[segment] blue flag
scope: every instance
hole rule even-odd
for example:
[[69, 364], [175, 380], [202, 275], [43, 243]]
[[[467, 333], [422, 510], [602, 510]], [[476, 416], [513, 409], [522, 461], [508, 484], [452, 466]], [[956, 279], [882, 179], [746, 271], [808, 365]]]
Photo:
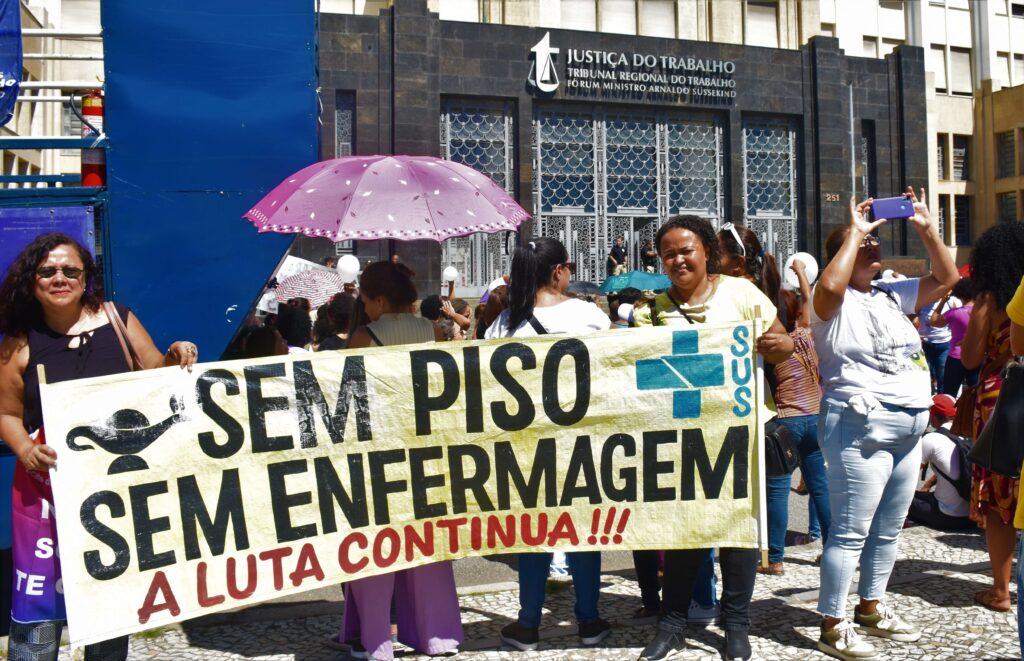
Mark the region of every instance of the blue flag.
[[0, 126], [5, 125], [12, 117], [22, 75], [23, 57], [20, 16], [20, 2], [16, 0], [0, 0]]

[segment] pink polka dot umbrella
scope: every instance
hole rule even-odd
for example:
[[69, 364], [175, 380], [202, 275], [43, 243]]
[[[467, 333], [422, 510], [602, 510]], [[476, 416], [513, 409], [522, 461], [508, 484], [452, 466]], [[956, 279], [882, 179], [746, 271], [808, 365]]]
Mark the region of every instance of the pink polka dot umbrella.
[[375, 155], [347, 157], [319, 162], [298, 171], [280, 184], [244, 215], [262, 232], [297, 233], [339, 241], [383, 239], [411, 240], [430, 239], [439, 241], [480, 232], [513, 231], [530, 216], [518, 203], [490, 178], [465, 165], [433, 157]]

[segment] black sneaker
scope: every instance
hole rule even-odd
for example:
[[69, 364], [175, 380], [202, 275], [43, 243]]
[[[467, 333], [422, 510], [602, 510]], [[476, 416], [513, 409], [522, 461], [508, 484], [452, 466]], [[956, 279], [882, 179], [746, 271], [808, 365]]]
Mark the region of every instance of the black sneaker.
[[539, 640], [538, 628], [525, 627], [516, 621], [504, 627], [501, 631], [501, 638], [502, 642], [521, 651], [533, 651], [537, 649]]
[[747, 630], [725, 630], [725, 642], [724, 657], [726, 661], [746, 661], [751, 658], [752, 653]]
[[682, 652], [685, 648], [685, 636], [682, 630], [666, 630], [659, 627], [656, 631], [654, 637], [641, 652], [638, 661], [661, 661], [673, 658]]
[[579, 637], [584, 645], [596, 645], [605, 639], [610, 634], [610, 624], [606, 621], [600, 618], [592, 622], [579, 625]]

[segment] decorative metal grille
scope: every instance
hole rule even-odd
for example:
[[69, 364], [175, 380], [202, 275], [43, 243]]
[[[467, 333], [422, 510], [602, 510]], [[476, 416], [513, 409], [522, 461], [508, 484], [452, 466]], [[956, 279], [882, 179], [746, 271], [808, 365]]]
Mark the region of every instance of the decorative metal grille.
[[658, 213], [657, 140], [657, 128], [654, 117], [640, 117], [625, 115], [610, 115], [604, 121], [607, 184], [607, 209], [610, 214], [629, 209], [654, 214]]
[[997, 135], [997, 177], [1012, 177], [1015, 173], [1015, 132], [1012, 130]]
[[[444, 158], [467, 165], [485, 174], [514, 196], [513, 157], [514, 144], [512, 110], [510, 105], [488, 107], [457, 100], [445, 102], [441, 119], [441, 145]], [[458, 287], [474, 289], [482, 288], [509, 270], [509, 257], [505, 242], [506, 234], [478, 234], [446, 240], [442, 244], [442, 266], [453, 265], [459, 272]]]
[[943, 242], [948, 245], [949, 243], [946, 232], [949, 202], [948, 204], [948, 195], [939, 195], [938, 214], [938, 232]]
[[952, 172], [954, 181], [967, 181], [969, 177], [969, 137], [961, 135], [953, 135], [952, 162]]
[[565, 242], [573, 260], [578, 263], [577, 278], [601, 281], [605, 276], [606, 258], [616, 237], [624, 237], [631, 268], [641, 268], [640, 253], [645, 242], [653, 239], [660, 224], [672, 214], [685, 211], [697, 213], [719, 223], [724, 205], [722, 127], [709, 119], [671, 114], [576, 112], [539, 110], [534, 123], [534, 192], [538, 235], [555, 237]]
[[759, 235], [766, 250], [773, 253], [778, 261], [782, 262], [795, 252], [797, 235], [796, 220], [797, 201], [796, 194], [796, 131], [790, 123], [772, 122], [747, 122], [744, 127], [744, 187], [746, 224]]
[[971, 200], [970, 196], [962, 195], [954, 195], [954, 218], [955, 240], [957, 246], [967, 246], [971, 245], [971, 237], [972, 233], [971, 222]]
[[998, 195], [999, 218], [999, 222], [1017, 222], [1017, 196], [1015, 192], [1006, 192]]
[[595, 165], [594, 120], [591, 114], [559, 113], [542, 114], [539, 136], [539, 176], [541, 207], [542, 212], [551, 212], [559, 207], [578, 209], [588, 213], [595, 212]]
[[720, 224], [723, 206], [722, 177], [722, 127], [710, 121], [698, 121], [673, 118], [667, 123], [668, 199], [669, 214], [674, 214], [684, 210], [690, 211], [699, 210], [713, 221], [716, 227]]
[[940, 180], [947, 180], [946, 163], [946, 154], [948, 134], [940, 133], [937, 136], [937, 149], [936, 153], [937, 179]]
[[339, 92], [336, 96], [335, 127], [335, 157], [340, 157], [352, 155], [354, 142], [354, 94], [346, 92]]
[[598, 253], [597, 225], [592, 216], [547, 216], [542, 219], [540, 235], [557, 239], [567, 248], [569, 259], [577, 264], [576, 279], [586, 281], [601, 282], [604, 278], [604, 259], [606, 255]]
[[[354, 106], [354, 94], [350, 92], [337, 92], [335, 98], [336, 102], [335, 119], [335, 158], [353, 155], [354, 150], [355, 117]], [[335, 243], [334, 248], [335, 255], [351, 254], [355, 252], [355, 243], [352, 239]]]

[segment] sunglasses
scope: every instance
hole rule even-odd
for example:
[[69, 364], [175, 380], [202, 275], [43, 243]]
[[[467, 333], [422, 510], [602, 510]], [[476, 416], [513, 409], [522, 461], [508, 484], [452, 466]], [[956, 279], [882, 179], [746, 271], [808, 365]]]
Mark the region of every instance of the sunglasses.
[[870, 234], [865, 236], [860, 245], [860, 247], [874, 247], [880, 245], [880, 238]]
[[44, 266], [36, 269], [35, 273], [39, 278], [46, 279], [54, 277], [59, 270], [66, 278], [74, 280], [79, 278], [83, 274], [84, 269], [79, 267], [67, 266], [56, 267], [52, 266]]
[[561, 264], [562, 267], [567, 269], [570, 273], [574, 275], [576, 273], [577, 265], [575, 262], [566, 262]]
[[735, 226], [732, 222], [724, 222], [720, 228], [724, 231], [729, 231], [734, 238], [740, 251], [740, 256], [746, 257], [746, 253], [744, 244]]

